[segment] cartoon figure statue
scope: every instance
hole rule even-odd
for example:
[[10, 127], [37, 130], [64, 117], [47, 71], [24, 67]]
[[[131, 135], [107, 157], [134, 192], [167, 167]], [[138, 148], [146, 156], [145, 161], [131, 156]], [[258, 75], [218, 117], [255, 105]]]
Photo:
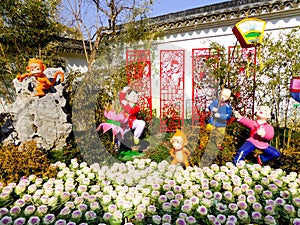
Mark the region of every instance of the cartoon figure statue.
[[64, 73], [61, 71], [57, 71], [54, 75], [52, 82], [48, 79], [46, 75], [43, 73], [46, 68], [46, 67], [41, 60], [33, 58], [29, 60], [28, 65], [26, 68], [27, 73], [26, 73], [22, 75], [17, 75], [17, 79], [21, 82], [27, 77], [34, 76], [37, 83], [36, 92], [35, 96], [44, 96], [45, 92], [44, 91], [49, 89], [53, 86], [55, 85], [57, 76], [60, 74], [61, 76], [61, 82], [65, 81], [64, 80]]
[[217, 147], [221, 149], [221, 145], [223, 138], [223, 136], [218, 135], [217, 132], [219, 132], [224, 135], [227, 122], [231, 117], [232, 113], [232, 108], [229, 102], [229, 101], [231, 94], [231, 90], [226, 88], [225, 88], [221, 91], [220, 96], [221, 94], [220, 99], [215, 100], [209, 105], [209, 109], [212, 115], [208, 122], [207, 127], [207, 131], [217, 130], [216, 135], [216, 136], [220, 136], [220, 138], [216, 137], [216, 143]]
[[228, 100], [230, 99], [231, 94], [231, 90], [230, 90], [226, 88], [221, 91], [220, 102], [219, 104], [219, 99], [214, 100], [209, 106], [209, 109], [212, 114], [212, 116], [209, 120], [208, 129], [213, 129], [213, 127], [218, 127], [216, 128], [222, 127], [226, 127], [227, 122], [230, 118], [232, 114], [232, 108]]
[[273, 159], [280, 157], [280, 152], [275, 148], [269, 145], [268, 141], [272, 139], [274, 135], [274, 129], [267, 121], [271, 116], [271, 109], [267, 106], [260, 106], [256, 114], [256, 121], [241, 116], [239, 112], [234, 113], [236, 118], [238, 122], [250, 129], [250, 136], [238, 151], [233, 160], [234, 164], [236, 164], [242, 160], [248, 155], [256, 149], [259, 149], [263, 151], [263, 153], [257, 156], [257, 160], [260, 165], [262, 165]]
[[130, 87], [129, 86], [125, 86], [121, 92], [120, 91], [119, 98], [120, 102], [123, 108], [129, 115], [128, 123], [130, 129], [134, 129], [134, 135], [133, 139], [135, 144], [139, 144], [140, 140], [139, 139], [143, 132], [146, 124], [144, 120], [137, 119], [137, 116], [140, 111], [140, 109], [137, 103], [139, 99], [139, 97], [138, 92], [134, 90]]
[[185, 134], [179, 130], [177, 130], [175, 134], [172, 137], [170, 141], [171, 141], [173, 147], [170, 151], [170, 154], [173, 158], [171, 164], [183, 163], [187, 168], [189, 165], [189, 163], [188, 158], [190, 154], [190, 151], [185, 147], [187, 144], [188, 143], [187, 138]]

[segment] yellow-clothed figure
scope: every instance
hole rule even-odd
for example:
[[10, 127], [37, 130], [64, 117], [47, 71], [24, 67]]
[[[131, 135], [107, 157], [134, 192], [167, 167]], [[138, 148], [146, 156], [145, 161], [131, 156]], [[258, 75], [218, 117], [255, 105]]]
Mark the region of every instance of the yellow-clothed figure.
[[190, 166], [189, 163], [188, 158], [190, 154], [190, 151], [186, 148], [184, 147], [186, 146], [188, 142], [185, 134], [179, 130], [176, 131], [176, 132], [170, 140], [172, 144], [173, 148], [170, 150], [170, 154], [173, 158], [171, 164], [183, 163], [185, 166], [186, 167]]
[[44, 71], [46, 67], [41, 60], [33, 58], [31, 59], [30, 59], [27, 67], [26, 68], [27, 73], [26, 73], [22, 75], [17, 75], [17, 79], [21, 82], [27, 77], [29, 77], [33, 76], [35, 79], [37, 84], [35, 97], [36, 96], [44, 96], [45, 94], [45, 90], [49, 90], [51, 87], [55, 85], [58, 75], [61, 75], [61, 82], [65, 81], [64, 80], [64, 72], [60, 71], [55, 72], [54, 76], [52, 81], [50, 81], [44, 73]]

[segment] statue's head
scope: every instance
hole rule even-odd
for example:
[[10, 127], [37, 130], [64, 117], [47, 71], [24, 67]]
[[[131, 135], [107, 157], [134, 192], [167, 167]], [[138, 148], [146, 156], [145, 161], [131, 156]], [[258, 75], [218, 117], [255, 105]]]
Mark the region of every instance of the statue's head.
[[271, 109], [267, 106], [260, 106], [258, 109], [258, 110], [256, 114], [257, 117], [261, 119], [270, 119], [271, 117]]
[[172, 145], [175, 150], [179, 150], [183, 148], [186, 144], [187, 146], [188, 141], [186, 135], [182, 132], [183, 131], [177, 130], [175, 134], [174, 134], [170, 140]]
[[41, 60], [33, 58], [31, 58], [28, 63], [28, 67], [27, 65], [26, 70], [27, 71], [33, 74], [38, 74], [43, 72], [46, 68], [46, 67]]
[[224, 102], [230, 99], [231, 94], [231, 90], [226, 88], [224, 88], [221, 92], [221, 101]]
[[131, 88], [130, 87], [127, 91], [126, 89], [126, 97], [125, 97], [127, 101], [133, 103], [137, 103], [139, 99], [139, 92]]

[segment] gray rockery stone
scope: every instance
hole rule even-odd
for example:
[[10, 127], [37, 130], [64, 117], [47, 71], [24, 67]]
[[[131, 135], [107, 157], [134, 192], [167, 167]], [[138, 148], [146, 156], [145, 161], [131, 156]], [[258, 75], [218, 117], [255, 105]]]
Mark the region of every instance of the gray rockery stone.
[[[72, 130], [72, 124], [68, 122], [67, 115], [64, 110], [66, 104], [66, 100], [63, 95], [63, 84], [58, 82], [46, 92], [46, 95], [41, 97], [35, 96], [36, 81], [33, 77], [29, 77], [20, 82], [16, 79], [12, 80], [16, 91], [16, 101], [7, 107], [7, 109], [13, 119], [13, 129], [11, 133], [7, 138], [3, 140], [3, 144], [6, 145], [10, 143], [21, 144], [27, 141], [34, 140], [36, 141], [38, 147], [47, 150], [56, 150], [60, 149], [66, 145], [66, 141]], [[49, 68], [43, 72], [50, 78], [58, 69]], [[57, 81], [61, 80], [58, 76]]]

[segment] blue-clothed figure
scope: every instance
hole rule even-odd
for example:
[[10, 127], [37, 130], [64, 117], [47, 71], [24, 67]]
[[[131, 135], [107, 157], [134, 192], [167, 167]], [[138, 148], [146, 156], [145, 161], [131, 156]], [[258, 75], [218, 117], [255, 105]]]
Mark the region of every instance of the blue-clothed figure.
[[220, 102], [221, 100], [220, 105], [218, 99], [213, 101], [209, 106], [209, 109], [212, 114], [212, 115], [208, 122], [208, 129], [210, 129], [210, 130], [214, 127], [218, 128], [221, 127], [226, 127], [227, 121], [231, 118], [232, 112], [232, 108], [228, 100], [230, 99], [231, 91], [228, 89], [223, 89], [223, 90], [221, 93]]
[[227, 121], [231, 118], [232, 112], [232, 108], [229, 102], [230, 96], [231, 96], [231, 92], [230, 90], [225, 88], [221, 92], [221, 94], [220, 99], [215, 100], [209, 105], [209, 109], [211, 113], [211, 117], [209, 120], [206, 128], [208, 132], [211, 132], [211, 142], [209, 142], [207, 146], [211, 146], [213, 148], [217, 147], [218, 149], [222, 150], [222, 144], [226, 130]]

